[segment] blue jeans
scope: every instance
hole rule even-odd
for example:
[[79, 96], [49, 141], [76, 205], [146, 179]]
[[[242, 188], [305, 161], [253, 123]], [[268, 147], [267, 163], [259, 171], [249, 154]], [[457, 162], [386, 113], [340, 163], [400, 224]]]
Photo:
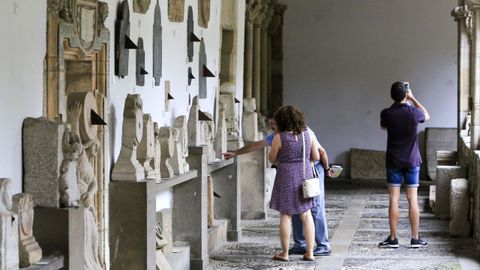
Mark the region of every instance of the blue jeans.
[[[330, 243], [328, 236], [328, 229], [325, 208], [325, 204], [324, 173], [324, 168], [320, 162], [316, 162], [314, 167], [318, 175], [320, 186], [321, 194], [314, 198], [315, 206], [311, 210], [315, 228], [315, 241], [317, 246], [315, 250], [317, 252], [331, 251]], [[294, 247], [292, 248], [299, 249], [306, 249], [306, 244], [305, 239], [303, 233], [303, 224], [299, 216], [300, 215], [293, 215], [292, 220]]]
[[386, 170], [387, 178], [387, 182], [389, 186], [396, 187], [400, 187], [403, 179], [403, 181], [406, 187], [418, 187], [419, 185], [419, 176], [420, 166], [414, 166], [412, 167], [399, 169], [391, 168], [387, 168]]

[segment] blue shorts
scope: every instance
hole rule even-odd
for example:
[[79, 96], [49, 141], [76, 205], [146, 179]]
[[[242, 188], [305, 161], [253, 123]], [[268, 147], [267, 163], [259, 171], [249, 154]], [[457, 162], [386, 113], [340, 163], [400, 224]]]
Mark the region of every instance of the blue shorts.
[[420, 166], [414, 166], [414, 167], [399, 169], [391, 168], [387, 168], [386, 172], [387, 174], [387, 182], [389, 186], [396, 187], [400, 187], [402, 183], [402, 179], [403, 180], [406, 187], [418, 187], [419, 185], [419, 176]]

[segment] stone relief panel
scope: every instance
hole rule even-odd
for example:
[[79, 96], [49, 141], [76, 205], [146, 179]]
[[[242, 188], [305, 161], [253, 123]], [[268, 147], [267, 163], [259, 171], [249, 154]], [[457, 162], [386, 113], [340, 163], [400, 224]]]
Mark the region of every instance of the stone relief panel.
[[210, 0], [198, 0], [198, 23], [201, 27], [206, 28], [208, 28], [208, 24], [210, 19]]
[[32, 197], [27, 193], [20, 193], [13, 196], [13, 206], [12, 210], [16, 213], [18, 217], [18, 221], [19, 255], [19, 263], [20, 267], [26, 267], [36, 263], [41, 260], [42, 256], [42, 250], [33, 235], [33, 227], [34, 213]]
[[127, 44], [129, 40], [130, 32], [129, 9], [127, 0], [124, 0], [120, 3], [118, 15], [117, 19], [115, 23], [115, 75], [123, 77], [128, 75], [128, 71], [129, 53], [127, 48]]
[[142, 113], [143, 103], [139, 94], [128, 94], [125, 101], [123, 117], [124, 117], [122, 128], [122, 145], [120, 153], [112, 171], [112, 181], [131, 181], [135, 182], [143, 180], [145, 178], [144, 169], [137, 159], [137, 148], [143, 136], [143, 111]]
[[134, 12], [140, 13], [142, 14], [146, 14], [149, 8], [151, 1], [152, 0], [133, 0], [133, 8]]
[[0, 255], [0, 269], [10, 270], [11, 269], [19, 269], [19, 248], [18, 219], [16, 214], [12, 210], [12, 180], [8, 178], [0, 178]]
[[223, 106], [225, 113], [225, 119], [227, 128], [227, 132], [228, 140], [230, 141], [234, 140], [238, 140], [239, 136], [238, 125], [238, 119], [236, 113], [235, 96], [234, 98], [235, 90], [235, 85], [231, 83], [223, 83], [220, 87], [220, 98], [219, 98], [221, 106]]
[[145, 55], [143, 39], [142, 38], [138, 38], [137, 46], [138, 48], [136, 51], [136, 85], [139, 86], [144, 86], [145, 84], [145, 75], [149, 73], [145, 70]]
[[225, 109], [222, 104], [221, 106], [220, 104], [219, 114], [216, 133], [215, 137], [214, 148], [216, 155], [215, 157], [218, 159], [222, 159], [223, 155], [221, 154], [227, 152], [227, 133], [225, 117]]
[[159, 4], [159, 0], [157, 0], [156, 3], [154, 13], [153, 37], [153, 76], [155, 80], [155, 84], [156, 86], [160, 85], [160, 81], [162, 74], [162, 35], [161, 14]]
[[200, 106], [199, 105], [198, 96], [195, 96], [192, 101], [192, 105], [191, 106], [187, 125], [188, 127], [188, 146], [198, 146], [202, 145], [202, 136], [203, 128], [200, 124], [199, 119]]
[[195, 36], [194, 31], [193, 10], [191, 6], [190, 6], [188, 7], [187, 24], [187, 50], [188, 62], [193, 62], [194, 48], [193, 44], [194, 40], [193, 36], [194, 37]]
[[185, 0], [168, 0], [168, 15], [169, 21], [174, 22], [183, 22], [184, 18], [184, 12]]

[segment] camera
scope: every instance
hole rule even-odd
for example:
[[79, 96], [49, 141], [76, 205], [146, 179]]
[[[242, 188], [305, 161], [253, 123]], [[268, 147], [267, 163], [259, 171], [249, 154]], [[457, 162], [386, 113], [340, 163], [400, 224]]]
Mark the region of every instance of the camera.
[[410, 83], [408, 82], [404, 82], [405, 88], [406, 90], [410, 90]]

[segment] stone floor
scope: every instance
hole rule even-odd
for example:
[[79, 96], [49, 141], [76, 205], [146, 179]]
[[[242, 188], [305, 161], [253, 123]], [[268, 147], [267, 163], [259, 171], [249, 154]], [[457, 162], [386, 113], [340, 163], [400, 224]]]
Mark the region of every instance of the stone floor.
[[374, 181], [335, 179], [329, 179], [326, 183], [326, 204], [329, 232], [333, 253], [327, 257], [317, 257], [316, 262], [306, 262], [301, 260], [301, 255], [291, 255], [288, 263], [270, 260], [274, 253], [280, 249], [278, 226], [279, 221], [278, 214], [272, 212], [267, 220], [248, 221], [243, 219], [243, 239], [239, 242], [230, 242], [209, 257], [212, 269], [363, 269], [367, 270], [380, 269], [466, 269], [471, 270], [480, 268], [480, 260], [474, 255], [472, 239], [462, 239], [450, 237], [448, 231], [448, 221], [435, 218], [428, 206], [428, 185], [422, 185], [419, 189], [419, 200], [421, 212], [420, 229], [421, 237], [429, 242], [429, 247], [417, 249], [409, 249], [410, 233], [407, 203], [403, 190], [400, 205], [400, 216], [399, 231], [400, 249], [381, 249], [376, 246], [381, 241], [389, 234], [388, 215], [388, 198], [386, 187], [383, 181]]

